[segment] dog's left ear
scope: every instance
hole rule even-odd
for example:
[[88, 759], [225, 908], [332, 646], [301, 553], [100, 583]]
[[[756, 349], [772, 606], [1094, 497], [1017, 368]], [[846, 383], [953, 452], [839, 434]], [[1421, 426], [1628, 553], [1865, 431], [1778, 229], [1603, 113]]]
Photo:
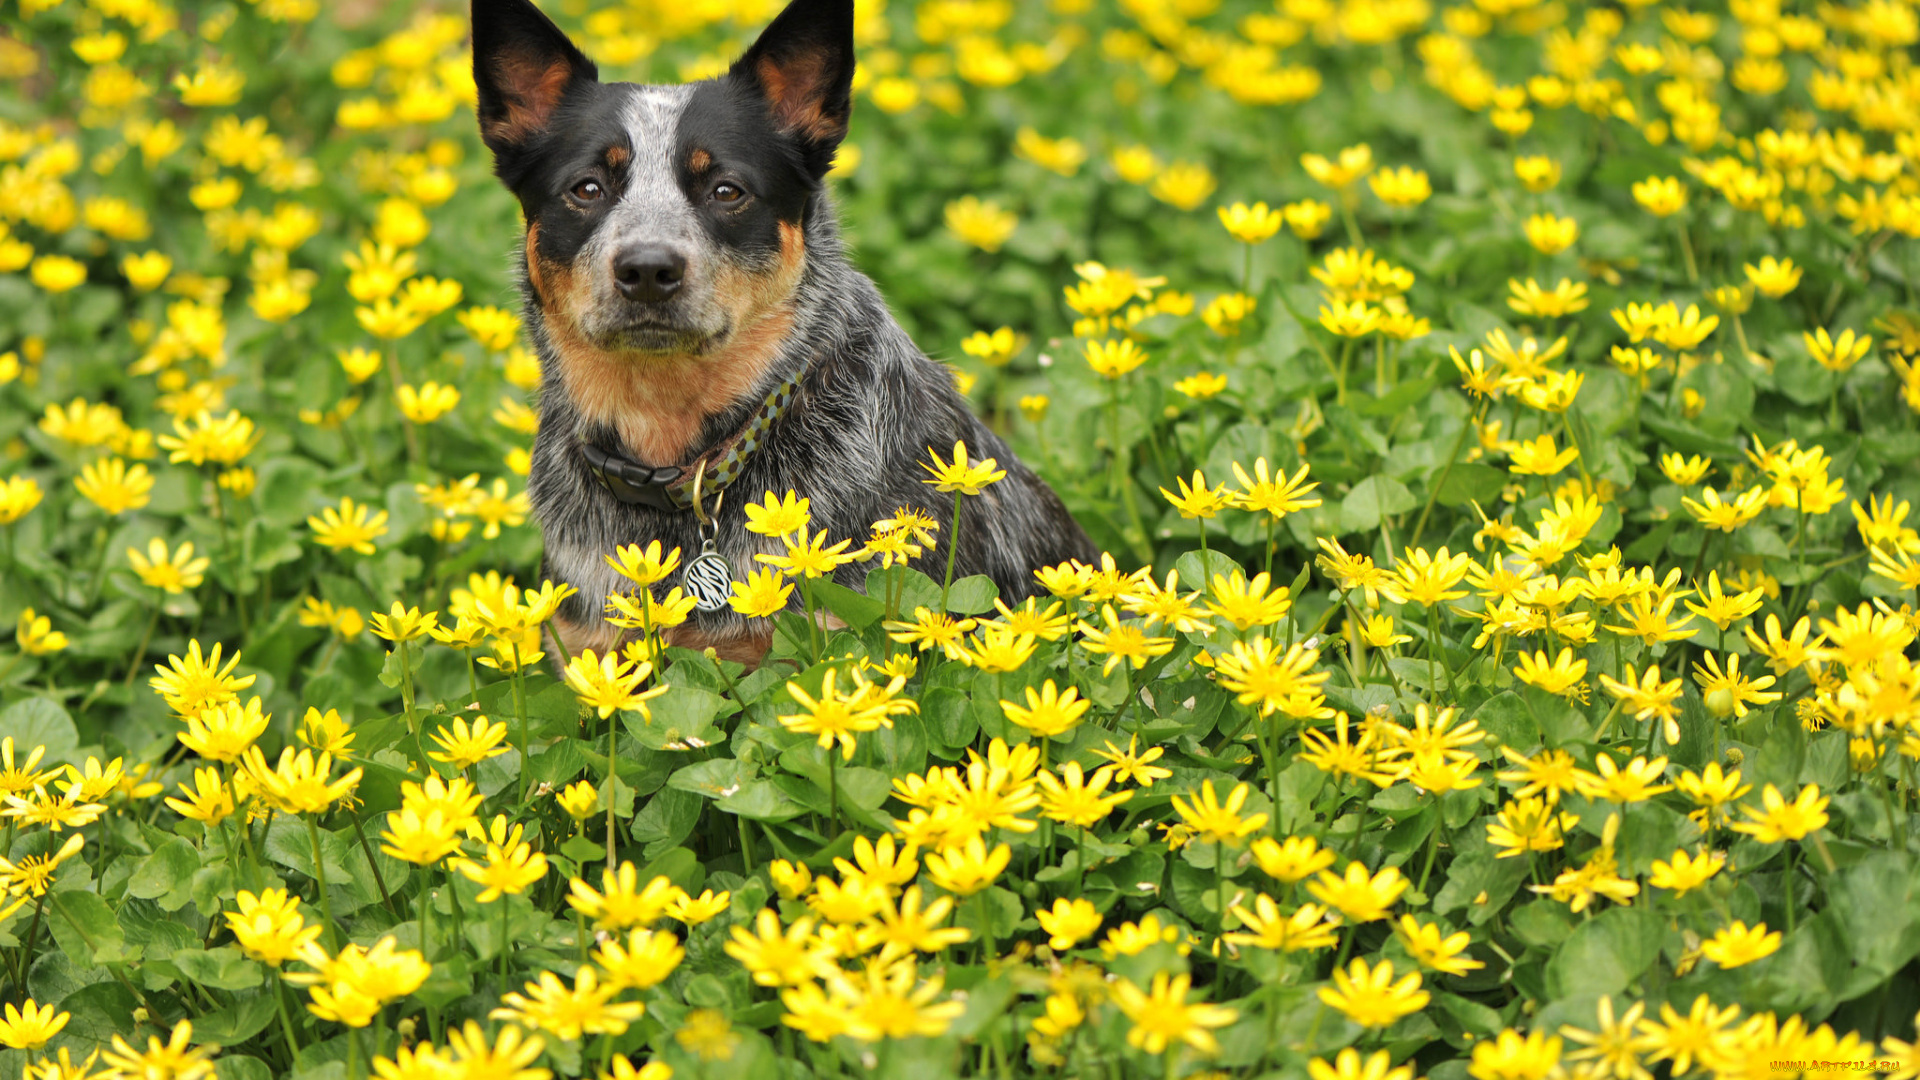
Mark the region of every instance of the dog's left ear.
[[851, 88], [854, 70], [854, 0], [793, 0], [731, 68], [730, 75], [755, 88], [767, 102], [777, 127], [803, 141], [809, 168], [819, 178], [831, 168], [833, 152], [847, 134], [852, 103]]

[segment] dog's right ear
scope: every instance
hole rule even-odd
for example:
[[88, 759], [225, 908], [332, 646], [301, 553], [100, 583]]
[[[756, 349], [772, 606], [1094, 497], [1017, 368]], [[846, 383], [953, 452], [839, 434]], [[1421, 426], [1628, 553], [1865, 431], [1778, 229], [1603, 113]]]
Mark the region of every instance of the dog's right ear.
[[597, 81], [597, 68], [544, 13], [527, 0], [472, 0], [473, 59], [479, 123], [483, 139], [496, 156], [513, 151], [546, 127], [559, 103], [576, 87]]

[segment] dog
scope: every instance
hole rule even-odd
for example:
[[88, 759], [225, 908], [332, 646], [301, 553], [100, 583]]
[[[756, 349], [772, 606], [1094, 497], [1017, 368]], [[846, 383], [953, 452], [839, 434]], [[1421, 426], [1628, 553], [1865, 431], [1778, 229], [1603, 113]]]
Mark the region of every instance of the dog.
[[[704, 600], [667, 642], [757, 666], [773, 640], [769, 620], [745, 618], [724, 604], [725, 588], [784, 547], [745, 528], [744, 504], [791, 490], [810, 500], [813, 528], [859, 545], [878, 521], [910, 507], [948, 526], [952, 498], [928, 486], [921, 463], [963, 441], [974, 459], [993, 457], [1007, 476], [965, 502], [953, 575], [986, 574], [1010, 601], [1038, 593], [1032, 570], [1074, 559], [1091, 562], [1098, 551], [1058, 497], [973, 414], [945, 369], [923, 354], [891, 315], [875, 285], [848, 262], [824, 179], [848, 130], [855, 59], [853, 0], [792, 0], [724, 76], [681, 86], [599, 82], [596, 66], [530, 0], [472, 0], [473, 50], [479, 126], [499, 178], [521, 203], [526, 230], [515, 258], [527, 329], [543, 370], [529, 492], [545, 540], [544, 576], [577, 589], [552, 624], [569, 653], [616, 648], [625, 632], [604, 620], [605, 599], [631, 587], [606, 561], [619, 545], [657, 541], [701, 565], [685, 584]], [[944, 574], [948, 537], [918, 561], [932, 577]], [[837, 583], [863, 591], [865, 565], [855, 562], [836, 571]], [[724, 562], [694, 558], [709, 543]]]

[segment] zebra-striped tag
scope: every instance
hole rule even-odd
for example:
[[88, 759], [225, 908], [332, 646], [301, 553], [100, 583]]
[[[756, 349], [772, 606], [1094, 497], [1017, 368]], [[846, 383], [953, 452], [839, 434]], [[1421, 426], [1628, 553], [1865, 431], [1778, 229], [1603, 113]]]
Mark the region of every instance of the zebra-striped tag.
[[688, 563], [683, 573], [682, 586], [686, 593], [694, 599], [698, 611], [713, 612], [726, 608], [731, 595], [731, 585], [734, 579], [732, 569], [726, 559], [715, 551], [712, 541], [708, 541], [701, 553]]

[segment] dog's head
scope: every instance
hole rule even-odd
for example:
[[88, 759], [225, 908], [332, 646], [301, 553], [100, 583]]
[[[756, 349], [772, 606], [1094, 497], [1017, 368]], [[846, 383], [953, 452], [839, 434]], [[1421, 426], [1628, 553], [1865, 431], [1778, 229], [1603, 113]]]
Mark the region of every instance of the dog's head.
[[473, 0], [473, 42], [480, 128], [501, 179], [520, 200], [527, 224], [526, 258], [531, 297], [550, 337], [594, 352], [644, 362], [649, 356], [697, 358], [722, 351], [793, 296], [806, 256], [803, 224], [849, 123], [853, 69], [853, 0], [793, 0], [724, 76], [694, 84], [659, 86], [599, 82], [595, 65], [529, 0]]

